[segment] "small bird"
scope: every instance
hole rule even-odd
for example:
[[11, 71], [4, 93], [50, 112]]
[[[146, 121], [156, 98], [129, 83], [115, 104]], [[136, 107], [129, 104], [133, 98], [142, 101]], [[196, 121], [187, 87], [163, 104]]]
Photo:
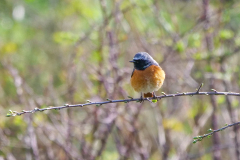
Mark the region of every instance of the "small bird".
[[161, 87], [164, 81], [165, 77], [165, 73], [161, 67], [159, 65], [148, 53], [144, 52], [140, 52], [136, 54], [131, 62], [134, 63], [134, 68], [131, 77], [131, 85], [136, 92], [141, 92], [141, 96], [140, 98], [142, 103], [143, 100], [142, 93], [144, 93], [144, 98], [151, 97], [156, 97], [154, 91], [158, 91]]

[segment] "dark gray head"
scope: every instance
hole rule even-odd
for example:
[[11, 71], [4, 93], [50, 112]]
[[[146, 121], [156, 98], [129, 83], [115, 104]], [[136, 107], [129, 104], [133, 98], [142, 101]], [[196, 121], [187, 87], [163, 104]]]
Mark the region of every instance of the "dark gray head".
[[134, 64], [134, 68], [138, 70], [144, 70], [148, 67], [152, 65], [154, 65], [159, 66], [159, 65], [148, 53], [144, 52], [140, 52], [136, 54], [131, 62], [135, 63]]

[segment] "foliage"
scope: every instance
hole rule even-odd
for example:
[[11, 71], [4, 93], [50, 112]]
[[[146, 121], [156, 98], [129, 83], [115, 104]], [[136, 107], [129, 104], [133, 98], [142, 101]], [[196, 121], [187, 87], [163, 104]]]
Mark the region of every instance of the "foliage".
[[[85, 103], [88, 99], [92, 102], [119, 99], [125, 99], [129, 96], [136, 98], [141, 96], [130, 87], [130, 78], [133, 66], [129, 61], [139, 51], [149, 52], [160, 64], [166, 73], [166, 79], [162, 88], [157, 92], [157, 96], [163, 91], [167, 94], [171, 93], [193, 91], [200, 83], [204, 83], [203, 90], [209, 91], [213, 88], [219, 91], [240, 93], [239, 55], [240, 47], [239, 27], [240, 23], [239, 1], [233, 0], [212, 1], [160, 0], [131, 1], [123, 0], [73, 0], [69, 1], [59, 0], [24, 0], [14, 1], [0, 0], [0, 109], [2, 114], [0, 124], [0, 157], [6, 159], [26, 159], [30, 157], [34, 159], [158, 159], [169, 159], [175, 157], [179, 159], [191, 159], [195, 158], [204, 159], [239, 159], [239, 132], [237, 127], [232, 127], [212, 135], [210, 139], [205, 139], [193, 145], [191, 139], [197, 135], [204, 135], [209, 128], [216, 130], [226, 124], [237, 122], [239, 101], [237, 97], [187, 96], [162, 99], [156, 103], [145, 102], [141, 104], [135, 102], [111, 104], [61, 110], [40, 112], [34, 114], [8, 118], [4, 115], [10, 110], [14, 111], [31, 110], [48, 106], [59, 106], [67, 103], [72, 104]], [[233, 149], [223, 150], [226, 146]]]

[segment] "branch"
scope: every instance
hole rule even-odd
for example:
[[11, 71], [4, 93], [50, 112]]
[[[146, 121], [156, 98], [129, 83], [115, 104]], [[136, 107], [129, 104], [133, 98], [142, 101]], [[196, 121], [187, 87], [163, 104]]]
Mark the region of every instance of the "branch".
[[[62, 106], [50, 106], [46, 108], [34, 108], [36, 109], [25, 111], [27, 110], [23, 110], [20, 112], [9, 110], [9, 111], [6, 116], [9, 117], [15, 116], [19, 116], [23, 114], [28, 113], [42, 112], [48, 110], [58, 110], [66, 108], [81, 107], [93, 105], [100, 106], [104, 104], [113, 103], [117, 103], [122, 102], [127, 103], [135, 101], [137, 102], [141, 102], [143, 100], [140, 98], [133, 98], [129, 96], [128, 97], [129, 99], [118, 100], [114, 100], [106, 99], [108, 101], [98, 102], [92, 102], [89, 100], [87, 100], [87, 103], [79, 104], [75, 104], [69, 105], [71, 104], [66, 104]], [[161, 93], [164, 94], [160, 96], [156, 96], [154, 99], [153, 97], [142, 99], [145, 100], [146, 100], [150, 102], [156, 102], [161, 99], [164, 98], [176, 97], [181, 96], [185, 96], [204, 95], [215, 95], [234, 96], [240, 96], [240, 93], [232, 92], [219, 92], [214, 89], [210, 89], [213, 91], [211, 92], [200, 92], [201, 87], [202, 89], [203, 84], [203, 82], [199, 87], [196, 92], [187, 92], [172, 94], [167, 94], [163, 92]], [[214, 133], [221, 131], [229, 127], [231, 127], [240, 124], [240, 122], [237, 122], [232, 124], [226, 125], [226, 126], [216, 130], [209, 129], [210, 133], [199, 136], [194, 137], [193, 139], [193, 143], [195, 143], [202, 140], [202, 139], [206, 137], [210, 138]]]
[[[27, 110], [23, 110], [20, 112], [9, 110], [9, 111], [6, 116], [9, 117], [15, 116], [17, 115], [19, 116], [23, 114], [29, 113], [42, 112], [48, 110], [58, 110], [66, 108], [81, 107], [92, 105], [100, 106], [104, 104], [113, 103], [117, 103], [122, 102], [127, 103], [135, 101], [137, 102], [141, 102], [141, 98], [133, 98], [128, 96], [129, 99], [117, 100], [113, 100], [107, 99], [107, 101], [99, 102], [92, 102], [88, 100], [87, 99], [87, 103], [79, 104], [66, 104], [62, 106], [50, 106], [46, 108], [34, 108], [36, 109], [25, 111]], [[161, 93], [164, 95], [158, 96], [155, 97], [157, 98], [153, 98], [153, 97], [142, 99], [147, 101], [152, 100], [152, 102], [157, 102], [155, 101], [159, 100], [163, 98], [166, 98], [182, 96], [186, 96], [203, 95], [215, 95], [234, 96], [240, 96], [240, 93], [232, 92], [219, 92], [214, 89], [210, 89], [213, 91], [211, 92], [199, 92], [199, 91], [202, 86], [202, 83], [199, 88], [198, 88], [196, 92], [187, 92], [172, 94], [167, 94], [163, 92]]]
[[230, 125], [226, 124], [226, 126], [216, 130], [212, 130], [211, 128], [207, 131], [210, 131], [210, 133], [202, 135], [203, 136], [197, 136], [193, 138], [193, 140], [194, 138], [193, 143], [195, 143], [202, 140], [202, 139], [206, 137], [210, 138], [214, 133], [224, 130], [229, 127], [230, 127], [240, 124], [240, 122], [235, 122], [237, 123], [228, 124]]

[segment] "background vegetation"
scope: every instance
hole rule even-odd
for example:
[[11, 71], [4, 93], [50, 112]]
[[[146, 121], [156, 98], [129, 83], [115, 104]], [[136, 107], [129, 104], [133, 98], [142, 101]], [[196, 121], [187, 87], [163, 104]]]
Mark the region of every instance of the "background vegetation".
[[219, 91], [228, 91], [239, 92], [240, 28], [240, 2], [236, 0], [149, 0], [142, 1], [134, 0], [61, 0], [0, 0], [0, 120], [0, 158], [9, 160], [22, 159], [48, 160], [83, 159], [87, 160], [94, 159], [104, 160], [125, 159], [149, 159], [154, 160], [163, 159], [213, 159], [217, 160], [226, 159], [240, 159], [238, 127], [233, 127], [216, 134], [210, 138], [194, 144], [191, 139], [197, 135], [206, 133], [209, 128], [218, 129], [226, 124], [239, 121], [239, 98], [224, 96], [208, 96], [178, 97], [165, 99], [153, 104], [146, 102], [142, 104], [133, 102], [109, 104], [98, 107], [92, 106], [31, 114], [7, 118], [5, 116], [9, 109], [18, 111], [44, 107], [49, 105], [56, 106], [67, 104], [85, 103], [88, 99], [94, 102], [108, 99], [124, 99], [128, 96], [139, 97], [139, 93], [134, 92], [130, 85], [130, 77], [133, 66], [129, 62], [138, 51], [145, 51], [151, 54], [160, 64], [166, 73], [166, 79], [162, 88], [157, 95], [163, 91], [167, 93], [194, 91], [200, 83], [204, 83], [202, 90], [209, 91], [213, 88]]

